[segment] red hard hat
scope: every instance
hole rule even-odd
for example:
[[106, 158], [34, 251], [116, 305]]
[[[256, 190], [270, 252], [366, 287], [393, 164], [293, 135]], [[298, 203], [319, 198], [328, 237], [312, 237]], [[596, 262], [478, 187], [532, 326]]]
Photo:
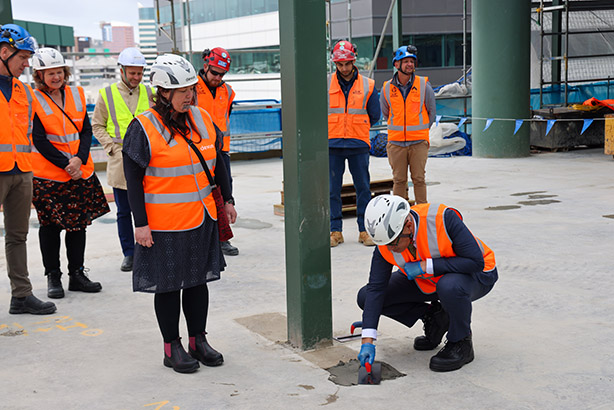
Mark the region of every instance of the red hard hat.
[[349, 61], [356, 61], [356, 47], [351, 43], [347, 41], [342, 40], [337, 42], [333, 48], [332, 55], [332, 62]]
[[211, 66], [216, 67], [228, 73], [230, 67], [231, 61], [230, 55], [226, 49], [219, 47], [217, 47], [210, 50], [204, 50], [202, 54], [203, 60]]

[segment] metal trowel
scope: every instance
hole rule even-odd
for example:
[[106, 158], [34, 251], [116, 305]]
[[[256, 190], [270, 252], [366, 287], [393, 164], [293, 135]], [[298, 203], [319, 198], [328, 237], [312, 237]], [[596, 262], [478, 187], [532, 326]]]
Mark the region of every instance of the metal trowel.
[[358, 378], [358, 384], [367, 384], [376, 385], [381, 383], [382, 370], [381, 363], [375, 362], [372, 364], [366, 363], [364, 367], [362, 366], [359, 367]]

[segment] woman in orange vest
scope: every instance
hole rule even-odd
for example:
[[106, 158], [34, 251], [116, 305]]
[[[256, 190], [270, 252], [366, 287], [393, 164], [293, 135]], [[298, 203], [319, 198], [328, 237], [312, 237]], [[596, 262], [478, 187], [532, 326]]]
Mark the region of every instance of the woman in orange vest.
[[362, 364], [374, 362], [377, 327], [381, 315], [387, 316], [411, 328], [419, 318], [424, 322], [425, 335], [414, 339], [414, 350], [434, 350], [439, 344], [447, 331], [447, 343], [430, 361], [429, 369], [440, 372], [456, 370], [474, 359], [471, 326], [472, 302], [486, 295], [493, 287], [498, 277], [494, 254], [481, 240], [473, 235], [465, 225], [459, 212], [442, 204], [419, 204], [410, 208], [409, 204], [403, 197], [392, 195], [380, 195], [369, 201], [365, 214], [366, 229], [378, 246], [373, 253], [368, 284], [359, 291], [358, 302], [363, 311], [361, 352], [358, 357]]
[[34, 176], [33, 185], [33, 200], [40, 224], [39, 234], [40, 246], [48, 284], [48, 298], [64, 298], [64, 290], [61, 283], [60, 258], [60, 232], [66, 230], [65, 241], [67, 253], [70, 291], [99, 292], [102, 288], [100, 283], [91, 281], [85, 274], [84, 261], [86, 238], [86, 228], [95, 219], [110, 211], [101, 185], [94, 171], [93, 161], [89, 152], [91, 143], [92, 131], [86, 109], [84, 92], [81, 87], [67, 86], [70, 71], [61, 54], [53, 48], [40, 48], [32, 57], [36, 89], [34, 93], [36, 112], [33, 122], [33, 134], [32, 163]]
[[[223, 362], [223, 356], [210, 346], [205, 335], [209, 301], [207, 282], [220, 279], [220, 273], [226, 266], [218, 235], [217, 210], [213, 192], [214, 184], [221, 187], [224, 203], [223, 210], [232, 224], [237, 219], [227, 175], [221, 158], [222, 134], [206, 111], [193, 105], [195, 101], [196, 72], [191, 64], [180, 56], [168, 54], [157, 57], [151, 68], [151, 85], [158, 87], [154, 106], [138, 115], [128, 128], [124, 138], [123, 157], [129, 200], [134, 217], [136, 243], [133, 268], [133, 291], [154, 293], [154, 308], [164, 343], [164, 365], [182, 374], [197, 371], [200, 362], [207, 366], [220, 366]], [[188, 328], [189, 355], [184, 349], [179, 336], [179, 320], [182, 307]]]

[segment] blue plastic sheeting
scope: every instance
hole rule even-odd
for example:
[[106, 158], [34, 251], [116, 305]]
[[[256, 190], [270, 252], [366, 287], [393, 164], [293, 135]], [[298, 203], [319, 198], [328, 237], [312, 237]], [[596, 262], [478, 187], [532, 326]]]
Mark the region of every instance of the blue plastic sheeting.
[[[277, 132], [282, 130], [281, 119], [281, 108], [262, 108], [251, 110], [239, 110], [233, 109], [230, 116], [230, 131], [231, 135], [258, 133]], [[250, 100], [234, 101], [233, 107], [240, 107], [271, 104], [279, 104], [280, 101], [272, 99], [264, 100]]]
[[[568, 86], [568, 104], [580, 104], [586, 100], [593, 97], [601, 100], [614, 98], [614, 81], [612, 82], [602, 82], [587, 84]], [[554, 105], [564, 105], [564, 86], [551, 86], [543, 89], [542, 96], [543, 106]], [[531, 89], [531, 105], [532, 109], [540, 109], [540, 93], [539, 89]]]
[[472, 156], [472, 144], [471, 139], [469, 135], [465, 133], [460, 131], [459, 130], [449, 136], [443, 138], [448, 139], [456, 137], [460, 137], [464, 139], [466, 144], [464, 148], [450, 153], [445, 154], [433, 155], [429, 155], [429, 157], [434, 157], [439, 158], [457, 156]]

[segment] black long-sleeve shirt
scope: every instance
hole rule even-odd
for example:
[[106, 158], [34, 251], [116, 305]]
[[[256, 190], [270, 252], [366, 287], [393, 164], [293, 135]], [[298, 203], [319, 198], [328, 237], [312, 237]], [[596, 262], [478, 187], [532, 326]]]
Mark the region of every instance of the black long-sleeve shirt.
[[[36, 113], [33, 120], [32, 141], [37, 150], [49, 161], [54, 165], [63, 169], [67, 167], [70, 159], [56, 148], [49, 140], [43, 124]], [[82, 129], [79, 133], [79, 137], [80, 141], [78, 151], [75, 156], [79, 157], [84, 165], [88, 162], [92, 138], [92, 127], [88, 115], [85, 115]]]
[[[133, 214], [135, 226], [140, 227], [148, 225], [148, 221], [145, 206], [143, 180], [148, 165], [151, 158], [148, 140], [146, 135], [141, 125], [138, 121], [133, 120], [127, 129], [123, 143], [123, 158], [124, 172], [126, 177], [129, 203]], [[216, 143], [216, 149], [217, 153], [216, 160], [217, 165], [215, 169], [214, 178], [215, 183], [221, 188], [223, 200], [226, 201], [232, 199], [232, 194], [229, 180], [220, 149], [220, 144]], [[218, 127], [214, 125], [216, 132], [216, 141], [222, 141], [223, 136]]]

